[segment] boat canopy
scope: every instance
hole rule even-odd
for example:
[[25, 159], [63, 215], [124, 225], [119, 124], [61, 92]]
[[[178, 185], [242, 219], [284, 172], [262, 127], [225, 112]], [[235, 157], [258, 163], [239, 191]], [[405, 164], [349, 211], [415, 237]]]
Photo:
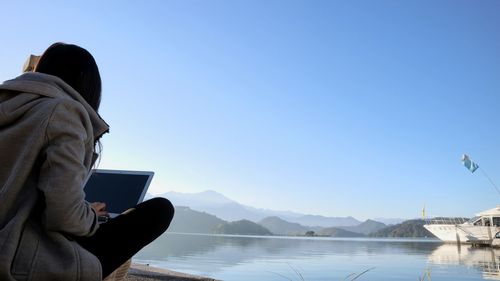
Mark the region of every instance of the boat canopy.
[[476, 215], [481, 216], [500, 216], [500, 206], [497, 206], [497, 207], [484, 211]]

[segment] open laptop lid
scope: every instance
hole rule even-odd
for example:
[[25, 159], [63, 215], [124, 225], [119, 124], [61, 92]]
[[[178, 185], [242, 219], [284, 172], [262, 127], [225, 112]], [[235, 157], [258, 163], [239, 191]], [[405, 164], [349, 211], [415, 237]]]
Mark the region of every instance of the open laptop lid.
[[87, 202], [102, 202], [106, 203], [106, 209], [112, 218], [133, 207], [142, 202], [155, 172], [143, 171], [104, 170], [100, 169], [96, 169], [91, 172], [84, 188]]

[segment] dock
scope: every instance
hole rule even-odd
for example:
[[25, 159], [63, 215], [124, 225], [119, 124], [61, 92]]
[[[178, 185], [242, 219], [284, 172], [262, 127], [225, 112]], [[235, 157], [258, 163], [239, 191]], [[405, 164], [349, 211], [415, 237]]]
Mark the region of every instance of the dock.
[[469, 243], [474, 247], [491, 247], [492, 245], [492, 240], [490, 239], [486, 240], [472, 240], [466, 241]]

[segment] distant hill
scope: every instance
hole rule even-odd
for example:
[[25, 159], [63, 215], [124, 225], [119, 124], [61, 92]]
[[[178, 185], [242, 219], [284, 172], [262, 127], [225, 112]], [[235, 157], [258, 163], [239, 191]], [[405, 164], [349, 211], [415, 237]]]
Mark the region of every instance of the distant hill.
[[247, 220], [244, 220], [232, 222], [228, 222], [208, 213], [196, 211], [184, 206], [175, 206], [175, 214], [171, 224], [168, 230], [170, 232], [199, 233], [212, 234], [210, 233], [219, 234], [229, 234], [252, 235], [273, 235], [270, 231], [262, 226]]
[[233, 221], [245, 219], [257, 222], [267, 217], [276, 216], [288, 221], [301, 224], [305, 226], [319, 226], [323, 227], [340, 226], [353, 226], [362, 223], [352, 217], [329, 217], [313, 215], [308, 215], [287, 211], [280, 211], [254, 208], [254, 207], [244, 205], [232, 200], [217, 192], [209, 190], [204, 192], [194, 193], [167, 192], [158, 196], [169, 199], [175, 206], [188, 206], [193, 210], [205, 212], [212, 214], [222, 219], [229, 221]]
[[305, 226], [318, 226], [323, 227], [352, 226], [359, 225], [361, 222], [354, 218], [350, 216], [346, 217], [328, 217], [317, 215], [303, 215], [303, 216], [292, 218], [286, 218], [287, 221], [298, 223]]
[[265, 218], [257, 223], [263, 226], [269, 230], [274, 234], [279, 235], [305, 235], [306, 232], [311, 230], [316, 231], [320, 229], [316, 228], [312, 228], [303, 226], [297, 223], [292, 223], [275, 216]]
[[366, 235], [370, 233], [375, 232], [384, 228], [388, 226], [383, 223], [372, 220], [366, 220], [366, 221], [356, 226], [341, 227], [337, 227], [348, 231], [365, 234]]
[[169, 199], [174, 205], [187, 206], [194, 210], [201, 211], [216, 215], [218, 217], [227, 221], [234, 221], [243, 219], [247, 219], [253, 221], [257, 221], [267, 216], [256, 211], [250, 207], [245, 206], [235, 201], [229, 199], [223, 195], [214, 191], [209, 190], [198, 193], [189, 193], [169, 192], [159, 195], [162, 197]]
[[264, 227], [248, 220], [238, 220], [240, 221], [229, 222], [225, 222], [216, 226], [216, 227], [212, 229], [212, 233], [220, 234], [255, 235], [273, 235], [270, 231]]
[[401, 223], [407, 220], [408, 219], [400, 218], [373, 218], [373, 220], [379, 222], [383, 223], [388, 226], [390, 225], [394, 225], [400, 223]]
[[213, 215], [202, 212], [191, 210], [189, 207], [177, 206], [175, 208], [175, 214], [173, 219], [168, 230], [170, 232], [200, 233], [210, 233], [217, 226], [221, 224], [225, 223], [225, 221], [220, 219]]
[[179, 205], [186, 206], [193, 205], [201, 207], [206, 206], [222, 205], [227, 204], [236, 203], [236, 202], [215, 191], [208, 190], [203, 192], [193, 193], [169, 192], [160, 195], [161, 197], [165, 197], [172, 201], [175, 205]]
[[[241, 220], [232, 222], [228, 222], [209, 213], [197, 211], [185, 206], [176, 206], [174, 217], [168, 231], [173, 232], [198, 233], [206, 233], [252, 235], [304, 235], [309, 231], [313, 231], [315, 234], [336, 237], [359, 237], [369, 232], [370, 229], [382, 228], [383, 224], [372, 220], [368, 220], [356, 226], [342, 227], [328, 227], [328, 228], [304, 226], [300, 224], [287, 221], [275, 216], [264, 218], [258, 224], [248, 220]], [[370, 236], [377, 237], [433, 237], [433, 235], [423, 228], [423, 221], [413, 220], [396, 225], [384, 228], [380, 230], [370, 233]]]
[[316, 233], [316, 234], [324, 236], [339, 237], [362, 237], [366, 236], [364, 234], [348, 231], [341, 228], [335, 227], [328, 227], [330, 228], [326, 228], [322, 229]]
[[436, 237], [423, 227], [424, 221], [420, 219], [416, 219], [414, 220], [408, 220], [401, 223], [395, 225], [389, 226], [380, 230], [369, 234], [370, 237]]

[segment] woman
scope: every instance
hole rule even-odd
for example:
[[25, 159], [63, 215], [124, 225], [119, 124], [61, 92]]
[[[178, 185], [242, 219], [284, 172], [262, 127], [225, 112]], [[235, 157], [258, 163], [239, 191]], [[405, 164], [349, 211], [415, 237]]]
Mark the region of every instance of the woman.
[[57, 43], [49, 47], [40, 58], [34, 70], [0, 85], [0, 280], [100, 280], [111, 273], [143, 247], [155, 239], [167, 229], [173, 216], [174, 210], [170, 202], [162, 198], [156, 198], [139, 204], [132, 212], [117, 217], [102, 224], [98, 224], [98, 216], [106, 214], [104, 203], [89, 203], [84, 200], [83, 185], [97, 157], [94, 151], [99, 145], [98, 139], [110, 129], [97, 113], [101, 98], [101, 79], [94, 58], [83, 48], [73, 45]]

